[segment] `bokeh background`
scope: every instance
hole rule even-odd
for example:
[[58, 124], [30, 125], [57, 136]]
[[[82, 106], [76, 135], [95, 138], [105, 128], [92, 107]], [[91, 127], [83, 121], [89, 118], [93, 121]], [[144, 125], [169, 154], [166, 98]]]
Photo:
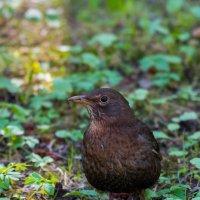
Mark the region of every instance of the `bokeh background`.
[[200, 2], [196, 0], [109, 0], [105, 1], [97, 0], [0, 0], [0, 151], [0, 199], [107, 199], [107, 194], [95, 190], [87, 183], [81, 168], [81, 145], [82, 135], [89, 122], [87, 111], [81, 107], [67, 103], [67, 98], [73, 95], [85, 93], [99, 87], [111, 87], [120, 91], [128, 100], [135, 116], [139, 118], [149, 125], [160, 144], [163, 157], [161, 177], [155, 187], [146, 190], [146, 199], [185, 199], [200, 200], [200, 127], [199, 123], [200, 107]]

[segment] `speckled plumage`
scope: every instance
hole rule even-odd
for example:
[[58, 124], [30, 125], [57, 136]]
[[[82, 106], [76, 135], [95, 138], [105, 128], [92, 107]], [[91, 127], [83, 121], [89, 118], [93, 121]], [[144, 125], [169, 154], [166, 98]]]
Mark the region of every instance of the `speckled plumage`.
[[[159, 177], [161, 169], [160, 161], [161, 157], [158, 144], [149, 128], [139, 120], [134, 117], [128, 103], [121, 94], [112, 89], [99, 89], [82, 97], [82, 103], [84, 102], [88, 108], [91, 120], [90, 124], [84, 134], [83, 145], [83, 154], [82, 158], [83, 162], [83, 168], [88, 181], [91, 185], [100, 190], [117, 193], [133, 193], [139, 190], [145, 189], [153, 185]], [[102, 95], [108, 97], [107, 102], [101, 102]], [[78, 99], [78, 97], [73, 99]]]

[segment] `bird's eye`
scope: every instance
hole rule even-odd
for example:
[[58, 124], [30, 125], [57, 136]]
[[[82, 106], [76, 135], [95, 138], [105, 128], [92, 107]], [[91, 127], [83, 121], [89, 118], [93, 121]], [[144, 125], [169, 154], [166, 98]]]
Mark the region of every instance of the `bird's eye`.
[[108, 97], [106, 96], [102, 96], [100, 99], [100, 101], [104, 103], [108, 101]]

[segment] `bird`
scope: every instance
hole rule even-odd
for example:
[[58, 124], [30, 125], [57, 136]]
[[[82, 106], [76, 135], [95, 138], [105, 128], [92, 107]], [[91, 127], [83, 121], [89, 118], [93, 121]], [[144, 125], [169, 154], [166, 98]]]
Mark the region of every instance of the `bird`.
[[159, 149], [159, 145], [149, 127], [140, 120], [135, 117], [131, 108], [130, 107], [128, 102], [118, 91], [111, 88], [100, 88], [83, 95], [73, 96], [67, 100], [83, 105], [87, 108], [90, 118], [90, 122], [83, 136], [82, 161], [83, 170], [88, 181], [95, 189], [102, 191], [109, 192], [109, 200], [119, 199], [134, 200], [141, 200], [145, 199], [144, 191], [155, 184], [159, 178], [161, 171], [161, 163], [162, 157]]

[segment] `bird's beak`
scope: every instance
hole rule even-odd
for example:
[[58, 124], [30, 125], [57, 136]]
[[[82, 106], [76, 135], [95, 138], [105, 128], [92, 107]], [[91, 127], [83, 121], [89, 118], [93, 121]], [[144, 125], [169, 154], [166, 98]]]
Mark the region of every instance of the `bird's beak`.
[[68, 101], [72, 101], [79, 104], [86, 105], [90, 105], [91, 103], [87, 98], [87, 96], [85, 95], [79, 95], [77, 96], [73, 96], [69, 98], [68, 97]]

